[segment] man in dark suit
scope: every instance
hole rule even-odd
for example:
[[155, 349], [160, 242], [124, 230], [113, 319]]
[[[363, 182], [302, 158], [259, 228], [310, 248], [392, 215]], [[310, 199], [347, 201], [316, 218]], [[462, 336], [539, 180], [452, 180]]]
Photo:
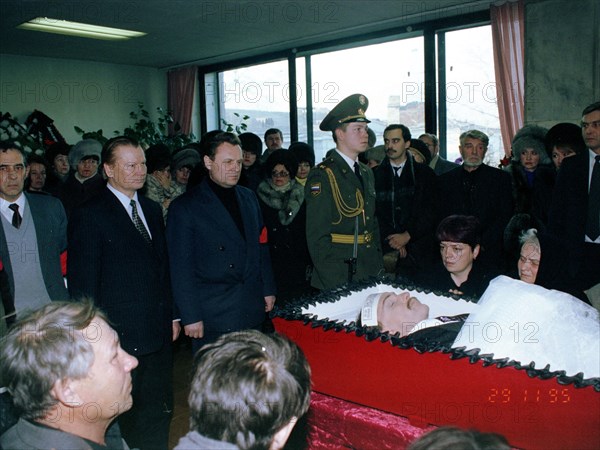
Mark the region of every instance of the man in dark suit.
[[481, 223], [483, 235], [481, 243], [482, 251], [480, 258], [504, 270], [503, 251], [503, 232], [513, 213], [513, 201], [510, 175], [506, 172], [489, 166], [483, 163], [489, 142], [488, 135], [476, 129], [461, 133], [459, 150], [463, 159], [463, 165], [439, 176], [439, 186], [440, 190], [439, 203], [440, 219], [457, 214], [477, 217]]
[[164, 224], [160, 205], [136, 193], [144, 184], [146, 176], [145, 153], [135, 140], [125, 137], [116, 137], [105, 143], [102, 152], [102, 162], [108, 181], [106, 189], [73, 211], [68, 229], [69, 243], [68, 274], [69, 289], [73, 298], [90, 297], [105, 312], [119, 335], [123, 349], [139, 359], [139, 366], [133, 373], [133, 408], [119, 418], [123, 434], [130, 447], [165, 449], [168, 445], [169, 426], [172, 414], [172, 364], [171, 341], [177, 337], [179, 325], [173, 318]]
[[180, 313], [185, 334], [193, 339], [192, 343], [194, 352], [204, 344], [214, 341], [223, 334], [244, 329], [259, 329], [265, 318], [265, 311], [272, 310], [275, 300], [275, 285], [261, 211], [255, 194], [248, 189], [237, 185], [241, 172], [243, 158], [239, 138], [231, 133], [219, 133], [211, 139], [203, 159], [209, 175], [199, 185], [178, 198], [170, 205], [167, 223], [167, 234], [174, 299]]
[[387, 155], [379, 166], [374, 170], [376, 197], [376, 212], [379, 225], [386, 271], [411, 279], [432, 262], [434, 241], [433, 237], [436, 226], [437, 190], [437, 179], [434, 172], [426, 165], [417, 163], [408, 150], [411, 144], [411, 133], [407, 126], [392, 123], [384, 131], [384, 143]]
[[[549, 219], [548, 229], [553, 234], [566, 242], [570, 250], [568, 266], [580, 289], [587, 290], [600, 282], [600, 116], [600, 102], [595, 102], [584, 109], [582, 116], [582, 134], [588, 150], [582, 153], [563, 160], [557, 179]], [[600, 305], [600, 298], [596, 298], [588, 294], [593, 305]]]
[[28, 171], [23, 153], [18, 146], [9, 142], [1, 142], [0, 147], [0, 257], [7, 275], [9, 287], [8, 295], [3, 296], [5, 313], [12, 316], [27, 309], [36, 309], [53, 300], [67, 300], [68, 296], [61, 270], [60, 255], [67, 245], [66, 235], [67, 221], [64, 209], [57, 198], [48, 196], [32, 195], [23, 192], [24, 184]]

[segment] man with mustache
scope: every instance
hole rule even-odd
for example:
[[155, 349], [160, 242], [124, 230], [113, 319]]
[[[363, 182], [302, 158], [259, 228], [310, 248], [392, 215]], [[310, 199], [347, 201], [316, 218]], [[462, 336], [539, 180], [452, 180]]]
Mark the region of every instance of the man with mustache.
[[375, 190], [373, 173], [368, 166], [358, 161], [359, 154], [365, 152], [368, 146], [368, 120], [364, 114], [368, 106], [368, 99], [362, 94], [354, 94], [341, 101], [323, 120], [320, 125], [321, 131], [331, 131], [336, 147], [326, 159], [311, 171], [305, 186], [305, 199], [307, 207], [307, 243], [314, 266], [311, 283], [315, 289], [330, 289], [349, 280], [349, 269], [355, 281], [378, 274], [383, 268], [378, 226], [375, 214]]
[[424, 164], [417, 163], [408, 150], [411, 144], [411, 132], [405, 125], [391, 124], [384, 131], [384, 143], [386, 155], [381, 164], [374, 170], [375, 180], [375, 189], [377, 194], [376, 211], [379, 224], [384, 256], [384, 265], [387, 272], [394, 273], [407, 278], [412, 279], [431, 262], [433, 253], [433, 235], [436, 227], [437, 187], [437, 179], [434, 171]]
[[513, 213], [514, 208], [511, 187], [511, 178], [508, 173], [483, 163], [489, 144], [489, 137], [484, 133], [478, 130], [469, 130], [461, 134], [459, 150], [463, 159], [463, 165], [439, 176], [439, 205], [440, 219], [456, 214], [460, 215], [475, 216], [480, 222], [483, 234], [481, 243], [482, 251], [480, 257], [498, 267], [504, 269], [503, 252], [502, 248], [504, 230]]
[[169, 275], [167, 249], [162, 212], [159, 204], [140, 195], [136, 192], [143, 187], [147, 171], [144, 151], [134, 139], [120, 135], [108, 141], [102, 149], [102, 163], [108, 180], [107, 185], [97, 196], [74, 210], [68, 228], [68, 283], [71, 296], [76, 299], [88, 297], [104, 310], [119, 335], [123, 348], [139, 360], [139, 366], [133, 373], [133, 408], [119, 418], [121, 429], [130, 447], [144, 449], [163, 449], [168, 447], [168, 436], [173, 407], [171, 341], [176, 339], [180, 329], [179, 322], [173, 321], [171, 285]]

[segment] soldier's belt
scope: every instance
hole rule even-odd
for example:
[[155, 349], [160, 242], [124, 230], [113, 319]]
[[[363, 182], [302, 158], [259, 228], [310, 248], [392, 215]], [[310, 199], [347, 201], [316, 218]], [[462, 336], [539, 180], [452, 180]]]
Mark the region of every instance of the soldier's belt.
[[[332, 242], [340, 244], [354, 244], [354, 240], [355, 238], [354, 234], [341, 234], [331, 233]], [[366, 232], [357, 236], [357, 244], [363, 244], [370, 243], [373, 238], [373, 234], [369, 232]]]

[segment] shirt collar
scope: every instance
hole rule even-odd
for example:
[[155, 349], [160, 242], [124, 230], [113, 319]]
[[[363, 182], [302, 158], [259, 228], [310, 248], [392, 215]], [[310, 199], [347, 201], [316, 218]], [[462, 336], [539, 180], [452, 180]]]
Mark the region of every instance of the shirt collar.
[[19, 210], [21, 215], [22, 216], [25, 209], [26, 201], [26, 197], [22, 191], [19, 197], [16, 201], [10, 202], [2, 198], [0, 198], [0, 209], [3, 213], [7, 213], [5, 212], [10, 211], [11, 216], [13, 214], [13, 210], [9, 210], [9, 206], [14, 203], [15, 203], [19, 206]]
[[113, 193], [120, 202], [126, 209], [128, 211], [130, 210], [131, 206], [130, 207], [130, 202], [132, 199], [139, 203], [138, 199], [138, 195], [135, 191], [133, 198], [130, 198], [126, 195], [116, 189], [109, 183], [105, 184], [109, 190]]
[[336, 148], [335, 150], [346, 162], [353, 171], [354, 169], [354, 165], [357, 161], [358, 160], [353, 160], [346, 155], [342, 153], [339, 149]]

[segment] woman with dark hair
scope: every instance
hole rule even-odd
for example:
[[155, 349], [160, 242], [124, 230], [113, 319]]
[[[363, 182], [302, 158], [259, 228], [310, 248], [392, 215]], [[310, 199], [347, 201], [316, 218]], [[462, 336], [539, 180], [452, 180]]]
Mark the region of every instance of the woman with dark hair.
[[278, 293], [277, 297], [279, 302], [285, 301], [306, 293], [310, 292], [310, 286], [309, 277], [311, 269], [311, 262], [306, 241], [306, 209], [304, 199], [304, 187], [294, 179], [298, 164], [293, 154], [288, 150], [276, 150], [268, 158], [265, 164], [267, 178], [260, 183], [257, 190], [260, 205], [268, 232], [268, 238], [273, 269]]
[[294, 142], [289, 146], [288, 150], [294, 154], [298, 163], [298, 169], [295, 175], [295, 178], [297, 182], [304, 186], [311, 169], [315, 166], [315, 156], [313, 147], [306, 143], [302, 142]]
[[69, 159], [69, 153], [72, 146], [64, 142], [56, 142], [49, 147], [45, 153], [45, 157], [50, 169], [47, 173], [46, 181], [44, 190], [57, 197], [61, 197], [64, 184], [70, 172]]
[[583, 138], [581, 127], [572, 123], [563, 122], [555, 125], [549, 129], [545, 137], [545, 145], [547, 154], [551, 158], [556, 170], [559, 170], [563, 160], [568, 157], [585, 152], [587, 147]]
[[445, 218], [439, 225], [436, 232], [436, 238], [439, 243], [441, 261], [435, 264], [430, 271], [419, 276], [419, 281], [423, 286], [433, 290], [452, 293], [457, 295], [478, 298], [482, 295], [491, 280], [499, 273], [476, 261], [482, 252], [481, 243], [482, 232], [479, 220], [475, 216], [453, 215]]
[[259, 184], [264, 178], [264, 176], [260, 159], [262, 152], [262, 142], [259, 136], [253, 133], [247, 132], [239, 135], [239, 138], [242, 144], [243, 157], [242, 170], [240, 178], [239, 185], [244, 186], [256, 192]]

